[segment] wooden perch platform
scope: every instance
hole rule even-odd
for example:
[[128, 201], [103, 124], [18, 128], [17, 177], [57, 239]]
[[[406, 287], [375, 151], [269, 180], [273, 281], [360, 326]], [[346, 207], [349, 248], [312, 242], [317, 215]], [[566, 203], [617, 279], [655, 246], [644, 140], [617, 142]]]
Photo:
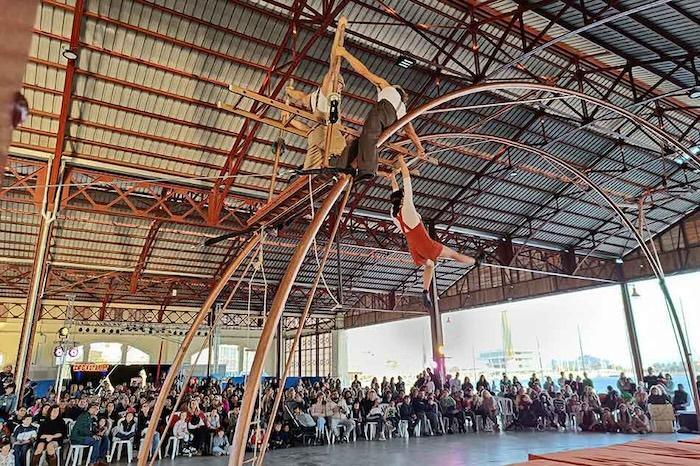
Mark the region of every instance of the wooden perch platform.
[[319, 199], [332, 187], [333, 175], [325, 175], [310, 176], [301, 176], [288, 185], [286, 188], [269, 202], [259, 208], [257, 211], [247, 222], [248, 228], [250, 230], [264, 226], [273, 226], [278, 225], [296, 215], [302, 212], [309, 207], [310, 200], [309, 191], [309, 178], [311, 178], [311, 187], [314, 199]]

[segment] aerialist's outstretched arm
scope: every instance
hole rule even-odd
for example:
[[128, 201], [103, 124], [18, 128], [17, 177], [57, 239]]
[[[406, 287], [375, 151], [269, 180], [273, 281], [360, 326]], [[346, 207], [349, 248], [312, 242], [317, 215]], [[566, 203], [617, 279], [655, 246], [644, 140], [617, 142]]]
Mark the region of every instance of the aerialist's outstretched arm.
[[343, 47], [339, 47], [337, 54], [341, 57], [348, 61], [348, 62], [355, 72], [361, 75], [377, 87], [383, 89], [392, 85], [383, 78], [373, 73], [358, 59]]
[[403, 130], [408, 137], [413, 143], [416, 148], [417, 154], [419, 157], [424, 158], [425, 156], [425, 151], [423, 146], [414, 128], [410, 122], [404, 126]]
[[[346, 59], [350, 65], [355, 71], [380, 89], [383, 89], [391, 86], [390, 82], [371, 72], [363, 63], [344, 48], [341, 48], [337, 51], [338, 55]], [[411, 123], [408, 123], [402, 128], [405, 133], [414, 144], [416, 148], [419, 157], [425, 157], [425, 151]]]

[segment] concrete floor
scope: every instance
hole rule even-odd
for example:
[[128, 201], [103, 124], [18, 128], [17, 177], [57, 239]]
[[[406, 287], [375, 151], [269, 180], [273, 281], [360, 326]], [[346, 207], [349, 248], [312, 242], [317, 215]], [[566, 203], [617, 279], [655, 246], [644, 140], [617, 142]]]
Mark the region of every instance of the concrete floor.
[[[336, 465], [361, 466], [420, 465], [461, 466], [502, 465], [527, 461], [528, 452], [551, 452], [601, 446], [632, 441], [642, 438], [663, 441], [676, 441], [690, 436], [679, 434], [653, 434], [644, 436], [619, 434], [539, 432], [508, 432], [501, 433], [458, 434], [432, 438], [424, 437], [409, 440], [398, 438], [384, 442], [359, 440], [355, 443], [330, 446], [302, 447], [272, 451], [266, 455], [265, 464], [272, 466], [323, 466]], [[193, 463], [214, 466], [225, 466], [228, 458], [203, 457], [194, 459], [176, 459], [175, 463], [184, 465]]]

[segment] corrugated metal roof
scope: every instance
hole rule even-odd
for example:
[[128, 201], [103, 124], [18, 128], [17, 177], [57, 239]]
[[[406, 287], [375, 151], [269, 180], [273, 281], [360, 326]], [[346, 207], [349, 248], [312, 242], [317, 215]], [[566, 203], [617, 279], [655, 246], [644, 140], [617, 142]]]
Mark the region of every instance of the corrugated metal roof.
[[[81, 44], [64, 154], [85, 164], [149, 171], [157, 176], [172, 174], [210, 181], [221, 174], [237, 137], [253, 136], [245, 153], [234, 186], [248, 196], [249, 206], [240, 199], [228, 199], [229, 211], [241, 213], [267, 196], [274, 154], [272, 144], [281, 134], [276, 127], [245, 125], [245, 119], [215, 107], [220, 100], [250, 112], [255, 104], [226, 90], [228, 82], [258, 91], [273, 65], [266, 93], [275, 88], [304, 43], [315, 34], [313, 9], [322, 9], [320, 0], [310, 1], [294, 37], [288, 40], [290, 1], [237, 3], [220, 0], [89, 0], [81, 34]], [[576, 245], [586, 252], [620, 255], [635, 246], [625, 231], [590, 239], [590, 232], [620, 224], [598, 196], [565, 180], [570, 176], [529, 151], [502, 148], [500, 144], [457, 139], [427, 142], [425, 148], [440, 160], [440, 166], [420, 165], [421, 176], [415, 179], [416, 203], [423, 217], [443, 224], [447, 217], [458, 227], [546, 242], [561, 247]], [[472, 108], [426, 116], [414, 122], [419, 134], [469, 131], [515, 139], [577, 165], [609, 192], [616, 202], [634, 199], [663, 185], [698, 187], [700, 174], [678, 169], [673, 156], [663, 155], [657, 141], [630, 123], [573, 98], [533, 104]], [[496, 53], [488, 72], [517, 59], [524, 53], [520, 35], [514, 30], [495, 51], [507, 20], [478, 23], [478, 65], [467, 29], [450, 29], [471, 21], [466, 12], [436, 0], [418, 2], [386, 1], [400, 19], [371, 2], [351, 0], [342, 13], [350, 18], [346, 46], [375, 72], [408, 90], [411, 107], [470, 83], [469, 75], [485, 65], [485, 54]], [[491, 78], [532, 81], [533, 76], [559, 77], [557, 84], [578, 90], [570, 50], [583, 57], [582, 68], [586, 75], [583, 92], [627, 108], [643, 91], [624, 83], [607, 93], [628, 59], [657, 61], [631, 67], [634, 78], [657, 93], [678, 91], [678, 84], [693, 85], [695, 76], [658, 56], [676, 56], [700, 48], [700, 36], [692, 19], [700, 17], [698, 1], [682, 0], [589, 30], [585, 36], [568, 36], [559, 46], [547, 48]], [[50, 251], [51, 261], [89, 265], [97, 261], [106, 268], [134, 270], [145, 245], [151, 224], [123, 202], [100, 210], [82, 198], [79, 210], [61, 209]], [[53, 0], [41, 3], [23, 90], [34, 113], [13, 137], [14, 147], [54, 154], [66, 64], [60, 52], [69, 45], [73, 14]], [[150, 271], [212, 277], [229, 253], [229, 243], [203, 249], [202, 239], [218, 235], [222, 230], [193, 224], [166, 224], [157, 231], [145, 268]], [[347, 283], [359, 288], [417, 291], [419, 277], [405, 255], [368, 254], [365, 250], [343, 245], [341, 272]], [[25, 261], [33, 257], [39, 221], [32, 198], [18, 192], [2, 198], [1, 257]], [[377, 94], [364, 78], [344, 67], [343, 113], [349, 126], [359, 127]], [[659, 193], [647, 215], [655, 231], [676, 220], [700, 203], [698, 191], [674, 189], [672, 193]], [[311, 91], [326, 71], [333, 27], [312, 44], [292, 74], [296, 88]], [[689, 129], [696, 116], [663, 100], [667, 132], [688, 142], [700, 140], [698, 129]], [[293, 253], [283, 236], [265, 245], [267, 276], [272, 283], [280, 280]], [[388, 185], [379, 182], [354, 199], [358, 210], [383, 214], [388, 210]], [[464, 97], [449, 103], [453, 106], [495, 105], [531, 94], [516, 88]], [[525, 12], [524, 21], [530, 31], [542, 31], [565, 3], [557, 0]], [[303, 164], [306, 141], [295, 135], [284, 135], [288, 148], [281, 165], [286, 168]], [[554, 39], [585, 23], [575, 4], [547, 32]], [[475, 11], [477, 23], [489, 14], [515, 12], [518, 2], [502, 0]], [[442, 290], [461, 277], [466, 269], [448, 264], [440, 270], [439, 285]], [[308, 255], [297, 281], [306, 286], [313, 280], [315, 259]], [[182, 298], [196, 303], [206, 291], [207, 280], [193, 280], [192, 292]], [[98, 185], [93, 199], [104, 204], [115, 196], [113, 185]], [[401, 52], [418, 58], [418, 64], [407, 71], [394, 64]], [[132, 189], [135, 196], [163, 195], [166, 187]], [[657, 122], [652, 106], [631, 108], [648, 121]], [[643, 4], [644, 0], [619, 2], [607, 15]], [[598, 0], [584, 3], [590, 11], [603, 10], [609, 3]], [[619, 68], [604, 73], [591, 71], [595, 63]], [[593, 114], [596, 123], [579, 130], [580, 122]], [[671, 70], [675, 81], [656, 82]], [[695, 105], [689, 98], [677, 97], [679, 105]], [[286, 186], [287, 178], [277, 178], [277, 192]], [[265, 116], [279, 118], [278, 110], [266, 110]], [[626, 144], [622, 151], [615, 146], [622, 135]], [[327, 279], [334, 282], [336, 270], [328, 270]], [[416, 27], [394, 25], [406, 19]], [[435, 43], [451, 52], [449, 57], [437, 49]], [[94, 179], [82, 175], [80, 183], [92, 183]], [[145, 302], [143, 295], [123, 298]], [[98, 288], [106, 291], [108, 283], [100, 280]], [[533, 97], [553, 97], [548, 93], [535, 93]], [[418, 27], [418, 23], [441, 27]]]

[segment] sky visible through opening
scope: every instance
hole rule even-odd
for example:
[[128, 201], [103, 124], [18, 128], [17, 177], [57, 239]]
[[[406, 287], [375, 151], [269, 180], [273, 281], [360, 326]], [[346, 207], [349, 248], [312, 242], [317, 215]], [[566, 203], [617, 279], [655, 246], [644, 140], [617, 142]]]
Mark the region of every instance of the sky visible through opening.
[[[600, 379], [598, 385], [613, 383], [620, 371], [633, 374], [620, 287], [616, 285], [588, 290], [443, 314], [447, 372], [459, 371], [462, 377], [487, 373], [492, 381], [501, 372], [504, 361], [509, 374], [527, 378], [533, 372], [558, 378], [560, 370], [580, 375], [585, 367], [591, 377]], [[364, 378], [401, 375], [412, 382], [418, 372], [432, 363], [429, 324], [427, 316], [408, 320], [348, 330], [348, 377], [358, 374]], [[675, 380], [683, 382], [681, 359], [663, 297], [656, 281], [649, 280], [633, 283], [637, 296], [631, 298], [644, 365], [673, 374]], [[667, 282], [686, 329], [697, 368], [700, 360], [700, 301], [696, 298], [700, 285], [700, 272], [668, 277]], [[510, 333], [510, 347], [506, 336]]]

